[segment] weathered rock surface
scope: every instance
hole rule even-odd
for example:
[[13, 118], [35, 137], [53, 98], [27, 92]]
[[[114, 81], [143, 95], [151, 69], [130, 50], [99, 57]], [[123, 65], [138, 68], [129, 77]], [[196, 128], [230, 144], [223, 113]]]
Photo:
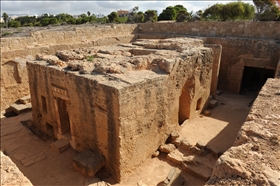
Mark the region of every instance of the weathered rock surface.
[[207, 183], [207, 185], [232, 185], [236, 184], [247, 185], [280, 185], [280, 142], [279, 138], [280, 134], [280, 109], [279, 105], [280, 101], [280, 96], [274, 93], [279, 90], [280, 84], [280, 79], [268, 79], [266, 83], [263, 87], [253, 105], [246, 121], [241, 128], [236, 139], [234, 146], [232, 147], [221, 156], [216, 163], [211, 178]]
[[[126, 177], [157, 150], [160, 145], [165, 143], [171, 132], [179, 130], [178, 117], [179, 112], [181, 122], [197, 117], [202, 109], [197, 107], [198, 101], [202, 107], [206, 102], [210, 94], [211, 78], [213, 63], [212, 49], [205, 47], [199, 39], [185, 38], [163, 40], [138, 40], [145, 45], [149, 45], [149, 49], [139, 46], [135, 48], [120, 45], [100, 46], [64, 51], [59, 54], [61, 58], [67, 64], [66, 68], [53, 65], [46, 61], [31, 61], [27, 62], [33, 110], [33, 117], [35, 125], [43, 131], [58, 138], [69, 138], [71, 147], [80, 152], [89, 149], [93, 150], [98, 149], [106, 159], [105, 166], [118, 182]], [[160, 149], [167, 153], [176, 148], [174, 144], [180, 146], [179, 136], [168, 148]], [[192, 93], [188, 92], [188, 87], [192, 87]], [[182, 51], [178, 50], [177, 46], [181, 47]]]
[[165, 153], [169, 153], [176, 149], [176, 146], [173, 144], [164, 144], [162, 145], [161, 145], [159, 149], [160, 151]]
[[0, 166], [1, 170], [1, 185], [10, 186], [16, 186], [14, 185], [23, 186], [32, 186], [32, 184], [27, 177], [25, 177], [21, 171], [18, 168], [12, 161], [8, 156], [4, 155], [2, 151], [0, 151], [1, 157], [1, 162]]

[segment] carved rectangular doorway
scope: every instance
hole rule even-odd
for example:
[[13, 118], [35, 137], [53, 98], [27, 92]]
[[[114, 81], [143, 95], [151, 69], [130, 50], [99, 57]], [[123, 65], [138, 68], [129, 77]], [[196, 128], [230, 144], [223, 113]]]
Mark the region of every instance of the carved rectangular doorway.
[[67, 109], [67, 101], [60, 98], [56, 98], [57, 109], [59, 118], [58, 118], [60, 126], [59, 127], [59, 132], [69, 139], [71, 136], [70, 128], [70, 124], [69, 117]]

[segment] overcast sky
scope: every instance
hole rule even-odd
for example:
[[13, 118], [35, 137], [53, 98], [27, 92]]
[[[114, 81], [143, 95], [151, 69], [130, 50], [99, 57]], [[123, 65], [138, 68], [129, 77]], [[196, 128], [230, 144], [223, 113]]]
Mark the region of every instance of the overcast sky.
[[[56, 0], [48, 1], [31, 1], [27, 0], [23, 1], [5, 0], [1, 0], [1, 16], [4, 11], [9, 15], [18, 15], [22, 14], [31, 15], [41, 15], [45, 13], [53, 14], [66, 13], [73, 15], [79, 15], [88, 11], [95, 14], [100, 14], [109, 15], [112, 11], [123, 10], [131, 10], [133, 7], [138, 6], [140, 11], [144, 12], [149, 9], [158, 11], [158, 15], [164, 9], [168, 6], [172, 6], [180, 4], [187, 8], [188, 11], [195, 11], [202, 10], [214, 4], [219, 3], [226, 3], [234, 1], [216, 1], [212, 0], [204, 1], [191, 1], [187, 0], [183, 1], [160, 1], [162, 0], [154, 1], [106, 1], [102, 0], [96, 1], [60, 1]], [[242, 0], [247, 2], [253, 4], [251, 0]]]

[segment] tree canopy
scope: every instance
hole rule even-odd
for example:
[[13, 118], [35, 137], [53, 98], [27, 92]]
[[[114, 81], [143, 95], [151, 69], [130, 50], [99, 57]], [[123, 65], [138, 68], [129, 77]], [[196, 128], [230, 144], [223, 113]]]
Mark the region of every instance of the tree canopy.
[[107, 16], [109, 21], [109, 22], [113, 23], [117, 23], [119, 18], [119, 14], [118, 16], [117, 12], [112, 12]]
[[185, 17], [182, 15], [187, 15], [187, 9], [182, 5], [176, 5], [173, 7], [174, 6], [169, 6], [165, 9], [162, 12], [159, 16], [158, 18], [159, 22], [161, 20], [176, 20], [178, 18], [179, 12], [180, 14], [180, 20]]
[[155, 10], [147, 10], [144, 15], [145, 15], [144, 20], [146, 22], [156, 22], [157, 20], [157, 11]]
[[280, 1], [278, 0], [253, 0], [253, 2], [256, 8], [257, 12], [256, 16], [254, 20], [257, 21], [257, 20], [264, 21], [277, 20], [280, 16]]
[[240, 2], [232, 2], [225, 4], [216, 4], [206, 9], [202, 15], [203, 18], [211, 20], [219, 20], [223, 21], [234, 20], [249, 20], [253, 18], [254, 16], [254, 6], [247, 3], [242, 2], [238, 1]]

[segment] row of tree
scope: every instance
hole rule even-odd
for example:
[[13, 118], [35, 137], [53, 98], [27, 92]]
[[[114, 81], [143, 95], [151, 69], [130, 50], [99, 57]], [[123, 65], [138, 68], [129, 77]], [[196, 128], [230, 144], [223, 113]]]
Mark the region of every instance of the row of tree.
[[[127, 16], [123, 17], [119, 17], [118, 12], [112, 12], [107, 16], [96, 17], [96, 16], [88, 11], [87, 14], [82, 14], [76, 18], [71, 15], [63, 13], [59, 14], [55, 16], [54, 15], [44, 14], [36, 18], [35, 16], [27, 16], [19, 17], [13, 20], [8, 21], [8, 15], [4, 12], [2, 16], [4, 20], [6, 26], [14, 27], [27, 26], [46, 26], [52, 24], [82, 24], [90, 22], [107, 23], [134, 23], [153, 22], [167, 20], [175, 20], [179, 22], [188, 21], [222, 21], [245, 20], [266, 21], [280, 21], [280, 9], [277, 5], [280, 0], [253, 0], [255, 7], [251, 4], [242, 2], [243, 1], [232, 2], [225, 4], [216, 4], [211, 6], [204, 10], [205, 11], [200, 10], [194, 13], [192, 11], [188, 12], [186, 8], [183, 5], [169, 6], [166, 8], [158, 15], [156, 10], [148, 10], [144, 12], [139, 11], [139, 7], [134, 7]], [[256, 6], [256, 12], [254, 11]]]
[[82, 24], [90, 22], [93, 22], [106, 23], [107, 19], [107, 18], [103, 16], [101, 17], [96, 17], [95, 15], [91, 15], [91, 14], [88, 10], [87, 14], [82, 14], [77, 17], [76, 18], [69, 14], [63, 13], [56, 15], [44, 14], [38, 17], [32, 16], [23, 16], [10, 20], [8, 14], [4, 13], [3, 14], [2, 16], [4, 20], [5, 26], [10, 27], [31, 26], [44, 26], [60, 24]]

